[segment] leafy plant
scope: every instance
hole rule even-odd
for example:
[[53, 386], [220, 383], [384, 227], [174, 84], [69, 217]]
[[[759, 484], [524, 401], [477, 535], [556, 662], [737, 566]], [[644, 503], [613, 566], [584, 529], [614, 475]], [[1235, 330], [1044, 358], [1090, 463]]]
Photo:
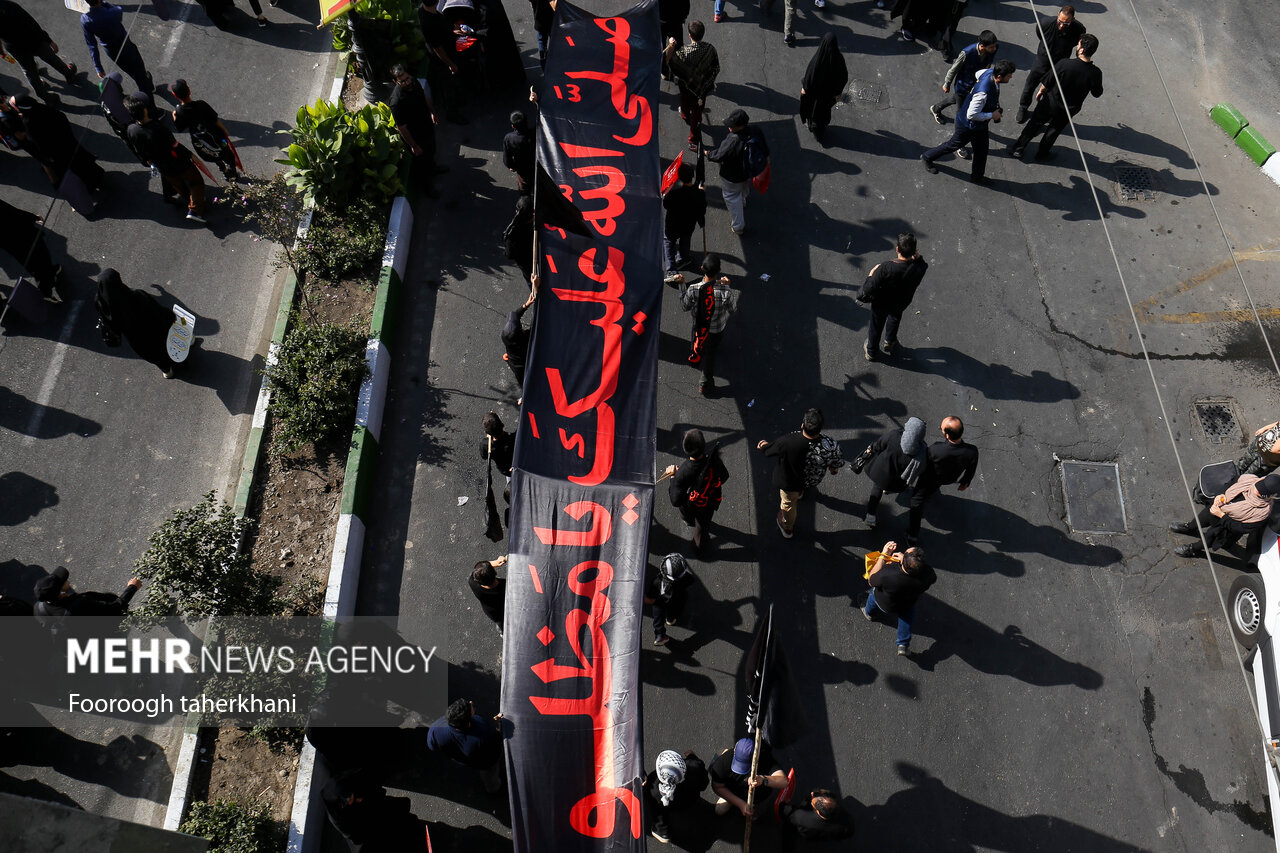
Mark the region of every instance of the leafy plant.
[[[415, 3], [411, 0], [358, 0], [354, 7], [357, 15], [370, 19], [390, 22], [383, 47], [393, 62], [403, 63], [409, 68], [416, 68], [426, 55], [425, 43], [418, 22]], [[334, 49], [341, 52], [352, 49], [351, 28], [349, 19], [345, 15], [334, 20], [331, 26]]]
[[310, 227], [296, 250], [299, 267], [309, 276], [334, 282], [364, 268], [381, 255], [385, 244], [386, 226], [386, 211], [384, 205], [362, 198], [355, 201], [342, 211], [318, 210], [313, 217]]
[[267, 804], [261, 801], [245, 804], [231, 800], [220, 800], [212, 802], [192, 802], [187, 818], [179, 826], [179, 831], [210, 840], [209, 853], [274, 853], [280, 844], [275, 832]]
[[291, 453], [308, 443], [321, 443], [351, 430], [353, 426], [359, 387], [369, 371], [364, 356], [367, 333], [354, 325], [324, 324], [306, 319], [295, 313], [289, 331], [278, 349], [276, 363], [263, 369], [262, 373], [272, 390], [270, 410], [277, 423], [271, 450], [277, 455]]
[[403, 145], [388, 106], [384, 104], [366, 105], [356, 112], [349, 112], [340, 104], [317, 99], [315, 106], [300, 106], [293, 129], [284, 132], [292, 135], [293, 141], [285, 150], [285, 157], [275, 161], [286, 166], [285, 182], [300, 192], [305, 200], [324, 210], [341, 210], [357, 197], [379, 203], [388, 200], [401, 190], [399, 167]]
[[135, 573], [146, 581], [147, 598], [144, 605], [129, 612], [128, 623], [142, 630], [159, 625], [174, 616], [187, 620], [197, 620], [213, 616], [246, 615], [269, 615], [279, 611], [280, 606], [275, 597], [280, 581], [271, 575], [254, 569], [250, 552], [240, 546], [253, 524], [248, 520], [239, 518], [227, 504], [215, 501], [215, 492], [210, 491], [195, 507], [176, 511], [150, 538], [148, 550], [135, 562]]

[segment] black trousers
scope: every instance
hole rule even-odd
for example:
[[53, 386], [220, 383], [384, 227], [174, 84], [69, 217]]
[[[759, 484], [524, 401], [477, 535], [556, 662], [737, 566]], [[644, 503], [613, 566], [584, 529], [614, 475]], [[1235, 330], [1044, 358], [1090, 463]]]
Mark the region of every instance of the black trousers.
[[49, 88], [42, 78], [39, 67], [36, 62], [38, 58], [65, 77], [68, 83], [75, 81], [69, 65], [58, 56], [48, 42], [35, 47], [26, 45], [19, 48], [7, 43], [3, 47], [22, 69], [27, 80], [36, 94], [43, 97]]
[[1024, 109], [1030, 107], [1035, 90], [1045, 77], [1050, 75], [1051, 67], [1047, 60], [1042, 58], [1038, 55], [1035, 63], [1027, 74], [1019, 100], [1019, 107]]
[[963, 129], [958, 124], [951, 139], [941, 145], [926, 151], [922, 156], [926, 161], [932, 162], [942, 155], [955, 152], [967, 145], [971, 145], [973, 154], [972, 161], [971, 180], [980, 180], [985, 175], [985, 167], [989, 149], [989, 128], [987, 122], [982, 122]]
[[873, 302], [871, 306], [871, 316], [868, 328], [867, 346], [874, 353], [879, 347], [882, 334], [887, 342], [894, 344], [898, 342], [897, 336], [901, 318], [901, 313], [876, 308]]
[[1038, 102], [1014, 144], [1014, 149], [1022, 150], [1036, 134], [1044, 129], [1045, 133], [1038, 146], [1037, 156], [1042, 157], [1047, 155], [1058, 137], [1069, 123], [1068, 112], [1051, 103], [1049, 97], [1044, 97]]

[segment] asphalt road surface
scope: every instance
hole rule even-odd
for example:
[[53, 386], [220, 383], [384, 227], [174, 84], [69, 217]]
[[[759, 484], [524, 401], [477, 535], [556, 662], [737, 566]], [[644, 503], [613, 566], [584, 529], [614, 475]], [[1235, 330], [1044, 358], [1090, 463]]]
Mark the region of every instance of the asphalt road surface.
[[[78, 588], [122, 590], [151, 533], [176, 509], [191, 506], [212, 488], [225, 495], [234, 485], [278, 295], [278, 276], [269, 264], [270, 249], [227, 209], [226, 190], [212, 189], [208, 227], [195, 227], [162, 201], [158, 184], [112, 133], [98, 107], [97, 83], [76, 15], [57, 3], [25, 4], [80, 70], [80, 85], [69, 90], [56, 75], [50, 84], [86, 146], [109, 173], [97, 218], [86, 221], [53, 195], [37, 163], [25, 153], [0, 153], [4, 200], [45, 216], [51, 252], [64, 265], [67, 299], [39, 329], [11, 322], [0, 340], [0, 529], [4, 545], [0, 592], [30, 599], [33, 582], [58, 565], [67, 565]], [[282, 136], [300, 105], [327, 95], [335, 60], [327, 33], [314, 30], [315, 4], [288, 0], [267, 12], [272, 27], [260, 30], [243, 11], [234, 33], [216, 30], [196, 3], [174, 2], [170, 21], [156, 19], [151, 3], [124, 3], [126, 25], [165, 98], [168, 83], [180, 76], [221, 114], [251, 175], [274, 174]], [[158, 825], [162, 821], [171, 783], [171, 766], [180, 729], [104, 725], [90, 729], [23, 737], [20, 750], [10, 744], [0, 759], [0, 789], [56, 798], [96, 813]], [[150, 287], [166, 305], [176, 300], [197, 315], [196, 335], [203, 340], [184, 374], [169, 382], [125, 347], [108, 349], [96, 329], [93, 276], [111, 265], [130, 287]], [[28, 90], [18, 67], [0, 62], [0, 87], [14, 95]]]
[[[944, 159], [939, 176], [926, 174], [917, 157], [951, 133], [928, 116], [946, 67], [937, 53], [894, 37], [897, 25], [871, 2], [829, 2], [823, 11], [798, 2], [798, 46], [783, 46], [780, 13], [731, 4], [724, 24], [698, 9], [723, 65], [709, 120], [716, 141], [729, 109], [742, 106], [767, 135], [773, 154], [773, 188], [750, 201], [744, 238], [731, 234], [712, 170], [707, 241], [744, 297], [725, 334], [719, 392], [704, 400], [685, 361], [689, 321], [672, 298], [663, 309], [657, 468], [678, 460], [679, 435], [692, 425], [723, 441], [731, 478], [689, 619], [666, 648], [642, 647], [645, 765], [663, 748], [694, 749], [708, 761], [741, 734], [740, 660], [764, 606], [774, 604], [809, 717], [810, 732], [784, 755], [802, 789], [837, 787], [859, 826], [853, 850], [1262, 851], [1273, 848], [1258, 727], [1208, 561], [1174, 559], [1165, 525], [1191, 512], [1183, 481], [1202, 464], [1235, 455], [1244, 439], [1210, 444], [1193, 411], [1196, 400], [1229, 398], [1245, 430], [1275, 419], [1275, 367], [1251, 314], [1241, 275], [1268, 325], [1274, 314], [1277, 191], [1207, 119], [1207, 105], [1230, 99], [1273, 136], [1280, 130], [1261, 13], [1249, 4], [1185, 5], [1077, 2], [1079, 17], [1098, 38], [1106, 92], [1077, 117], [1081, 155], [1068, 132], [1051, 163], [1010, 161], [1003, 152], [1018, 130], [1011, 117], [994, 129], [989, 188], [967, 183], [968, 162]], [[498, 151], [510, 102], [443, 134], [443, 199], [419, 213], [360, 599], [362, 613], [400, 613], [401, 630], [451, 660], [452, 694], [472, 696], [480, 713], [496, 711], [500, 641], [464, 586], [472, 563], [502, 550], [481, 538], [482, 466], [476, 455], [482, 414], [493, 409], [514, 425], [516, 390], [500, 357], [499, 328], [527, 291], [495, 246], [516, 194]], [[844, 471], [802, 503], [795, 539], [778, 536], [770, 465], [753, 446], [797, 427], [804, 408], [817, 405], [850, 459], [880, 431], [919, 415], [934, 435], [943, 415], [959, 414], [983, 456], [976, 481], [964, 494], [948, 488], [928, 507], [922, 541], [941, 577], [918, 611], [912, 658], [896, 657], [892, 627], [860, 619], [862, 553], [905, 534], [905, 505], [887, 500], [875, 535], [851, 526], [869, 483]], [[914, 230], [932, 267], [903, 325], [900, 357], [869, 365], [860, 353], [868, 316], [851, 295], [904, 228]], [[501, 849], [505, 828], [473, 778], [430, 767], [405, 783], [421, 816], [471, 830], [466, 843]], [[1123, 534], [1084, 534], [1068, 527], [1060, 460], [1116, 464], [1124, 503]], [[796, 121], [800, 77], [822, 33], [836, 31], [850, 70], [850, 95], [821, 144]], [[1028, 69], [1034, 46], [1028, 3], [973, 1], [956, 46], [990, 26], [1002, 39], [1001, 55]], [[680, 546], [686, 531], [659, 491], [650, 543], [651, 563]], [[685, 138], [669, 84], [660, 111], [663, 156], [673, 157]], [[734, 850], [741, 819], [710, 824], [716, 838], [681, 841], [686, 849]], [[1227, 554], [1216, 570], [1228, 585], [1242, 560]], [[526, 10], [512, 8], [518, 34], [531, 44]], [[1016, 105], [1017, 74], [1001, 100]], [[1075, 512], [1100, 507], [1088, 491]], [[1142, 180], [1154, 191], [1124, 198]]]

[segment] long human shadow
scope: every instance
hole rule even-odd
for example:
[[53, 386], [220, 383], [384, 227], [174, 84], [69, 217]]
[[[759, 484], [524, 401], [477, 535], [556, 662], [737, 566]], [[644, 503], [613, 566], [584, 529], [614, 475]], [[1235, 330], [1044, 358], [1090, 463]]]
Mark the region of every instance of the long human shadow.
[[50, 439], [74, 434], [83, 437], [87, 437], [98, 434], [103, 427], [100, 423], [57, 407], [39, 404], [4, 386], [0, 386], [0, 427], [39, 439]]
[[[1106, 188], [1110, 182], [1096, 178], [1092, 186], [1083, 174], [1068, 174], [1069, 186], [1064, 187], [1054, 181], [1047, 172], [1042, 180], [1032, 174], [1030, 180], [1020, 172], [1011, 172], [1018, 180], [989, 177], [992, 184], [986, 189], [1004, 196], [1011, 196], [1046, 209], [1064, 211], [1063, 221], [1097, 221], [1099, 204], [1104, 214], [1111, 213], [1130, 219], [1146, 218], [1147, 212], [1140, 207], [1115, 202]], [[1054, 162], [1080, 164], [1077, 152], [1055, 149]], [[1013, 163], [1009, 166], [1032, 168], [1039, 165], [1033, 162]], [[940, 171], [948, 171], [944, 164], [939, 164]], [[962, 177], [967, 177], [967, 167]], [[1096, 191], [1097, 203], [1093, 200]]]
[[1055, 816], [1042, 814], [1011, 816], [954, 791], [924, 768], [905, 762], [896, 762], [895, 770], [906, 786], [879, 805], [855, 805], [852, 811], [858, 831], [858, 847], [869, 850], [930, 851], [934, 853], [976, 853], [989, 850], [1010, 851], [1044, 851], [1048, 853], [1150, 853], [1146, 849], [1109, 837], [1089, 828]]
[[38, 515], [42, 511], [58, 504], [59, 500], [56, 486], [20, 471], [10, 471], [0, 476], [0, 527], [18, 525]]
[[[1165, 161], [1172, 167], [1190, 169], [1195, 165], [1190, 155], [1183, 149], [1161, 137], [1136, 129], [1122, 122], [1112, 124], [1076, 124], [1076, 132], [1081, 139], [1102, 143], [1128, 155], [1143, 155]], [[1069, 142], [1070, 130], [1064, 131], [1063, 140]]]
[[[929, 637], [934, 641], [918, 651], [908, 659], [924, 671], [933, 672], [943, 663], [955, 656], [976, 671], [989, 675], [1009, 677], [1036, 687], [1073, 686], [1092, 691], [1100, 689], [1103, 683], [1103, 674], [1081, 663], [1068, 661], [1027, 637], [1019, 626], [1010, 624], [1001, 629], [989, 627], [937, 598], [927, 595], [920, 602], [912, 629], [916, 637]], [[896, 626], [896, 618], [880, 620]], [[883, 639], [886, 644], [893, 638], [890, 634]]]
[[890, 367], [931, 376], [940, 376], [979, 391], [988, 400], [1016, 400], [1034, 403], [1049, 403], [1075, 399], [1081, 396], [1080, 390], [1069, 381], [1056, 378], [1041, 370], [1025, 373], [1007, 365], [988, 363], [948, 346], [915, 348], [903, 346], [896, 357], [884, 363]]
[[[55, 803], [77, 809], [84, 809], [79, 803], [51, 786], [36, 779], [21, 779], [6, 773], [0, 772], [0, 792], [32, 799]], [[15, 730], [14, 735], [22, 736]], [[0, 754], [5, 748], [0, 746]]]
[[120, 734], [104, 745], [81, 739], [52, 726], [28, 705], [23, 708], [14, 705], [6, 714], [6, 718], [22, 724], [6, 731], [15, 732], [5, 738], [7, 748], [0, 751], [0, 766], [20, 766], [47, 767], [64, 776], [91, 784], [105, 787], [123, 796], [140, 797], [148, 795], [155, 785], [158, 773], [167, 779], [171, 774], [167, 768], [157, 771], [157, 756], [163, 767], [162, 750], [158, 744], [140, 735], [127, 736]]

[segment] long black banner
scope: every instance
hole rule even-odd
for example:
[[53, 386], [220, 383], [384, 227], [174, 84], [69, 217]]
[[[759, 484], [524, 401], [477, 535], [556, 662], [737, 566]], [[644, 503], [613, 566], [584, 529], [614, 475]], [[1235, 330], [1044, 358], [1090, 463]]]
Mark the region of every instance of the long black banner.
[[659, 162], [656, 128], [660, 41], [656, 0], [647, 0], [619, 17], [599, 18], [560, 0], [540, 96], [539, 164], [586, 221], [586, 236], [548, 225], [540, 230], [541, 283], [514, 464], [501, 707], [511, 728], [507, 749], [515, 850], [549, 852], [643, 851], [640, 787], [642, 775], [639, 669], [640, 621], [653, 489], [656, 377], [661, 298]]

